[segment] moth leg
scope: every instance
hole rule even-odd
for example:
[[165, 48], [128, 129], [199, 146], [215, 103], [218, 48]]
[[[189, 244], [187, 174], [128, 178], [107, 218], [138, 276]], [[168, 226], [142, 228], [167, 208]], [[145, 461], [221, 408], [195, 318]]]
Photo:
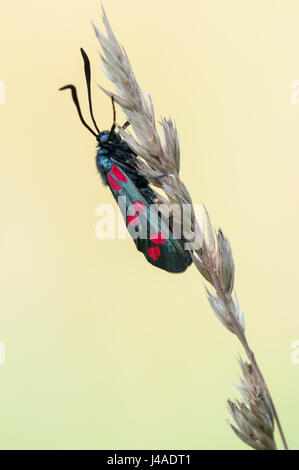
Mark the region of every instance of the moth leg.
[[155, 176], [146, 175], [141, 173], [137, 173], [138, 176], [141, 176], [147, 179], [159, 179], [164, 177], [168, 175], [168, 172], [166, 172], [159, 175]]
[[136, 169], [133, 164], [132, 164], [129, 162], [123, 162], [118, 159], [114, 155], [113, 159], [117, 161], [117, 165], [124, 169], [128, 174], [135, 174], [136, 176]]
[[131, 122], [127, 121], [123, 124], [122, 129], [126, 130], [125, 129], [131, 124], [129, 123]]
[[110, 130], [108, 138], [108, 142], [109, 142], [114, 131], [116, 127], [116, 111], [114, 98], [112, 95], [111, 100], [112, 100], [113, 116], [113, 123]]

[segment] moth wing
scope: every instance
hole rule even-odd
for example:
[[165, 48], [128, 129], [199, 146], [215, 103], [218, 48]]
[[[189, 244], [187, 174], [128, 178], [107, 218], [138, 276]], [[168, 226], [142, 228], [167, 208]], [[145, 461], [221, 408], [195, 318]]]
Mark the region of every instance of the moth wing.
[[[185, 250], [179, 241], [175, 239], [169, 230], [167, 222], [159, 216], [158, 212], [154, 205], [150, 205], [143, 196], [127, 174], [114, 162], [111, 169], [107, 174], [107, 180], [112, 193], [122, 212], [128, 230], [133, 239], [136, 246], [139, 251], [143, 252], [148, 262], [157, 267], [173, 273], [177, 273], [185, 271], [192, 261], [189, 252]], [[125, 207], [119, 203], [119, 197], [125, 197]]]

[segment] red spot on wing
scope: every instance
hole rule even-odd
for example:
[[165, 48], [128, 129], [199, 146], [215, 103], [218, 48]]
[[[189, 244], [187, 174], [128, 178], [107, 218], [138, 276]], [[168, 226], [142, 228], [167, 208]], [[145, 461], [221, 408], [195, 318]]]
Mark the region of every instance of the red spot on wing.
[[126, 176], [125, 176], [116, 164], [114, 164], [111, 169], [112, 174], [116, 177], [119, 181], [126, 182], [127, 180]]
[[134, 203], [133, 201], [133, 205], [132, 203], [134, 209], [137, 213], [141, 213], [145, 211], [145, 205], [140, 201], [135, 201]]
[[137, 225], [139, 221], [139, 219], [137, 215], [135, 214], [133, 215], [131, 215], [127, 216], [127, 221], [128, 225], [133, 226]]
[[157, 246], [153, 246], [148, 248], [148, 256], [154, 260], [156, 261], [160, 256], [161, 254], [160, 248]]
[[160, 232], [153, 234], [150, 238], [153, 243], [157, 245], [160, 244], [164, 244], [166, 241], [166, 236], [163, 232]]
[[118, 191], [122, 188], [121, 187], [117, 181], [115, 180], [111, 174], [112, 173], [108, 173], [107, 176], [108, 181], [110, 186], [113, 190]]

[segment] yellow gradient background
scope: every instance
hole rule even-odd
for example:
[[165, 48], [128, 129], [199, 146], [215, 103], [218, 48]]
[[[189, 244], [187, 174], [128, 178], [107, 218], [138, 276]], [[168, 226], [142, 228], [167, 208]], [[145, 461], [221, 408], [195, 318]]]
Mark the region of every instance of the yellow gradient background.
[[[6, 2], [1, 5], [0, 52], [0, 79], [6, 86], [6, 104], [0, 105], [1, 147], [1, 253], [0, 339], [6, 346], [6, 363], [0, 366], [0, 447], [4, 449], [129, 449], [247, 449], [228, 428], [225, 398], [239, 397], [234, 385], [239, 379], [237, 360], [241, 348], [234, 337], [216, 320], [206, 298], [203, 280], [193, 266], [183, 275], [170, 275], [149, 265], [130, 240], [100, 241], [95, 238], [96, 208], [100, 203], [112, 203], [111, 192], [103, 187], [95, 166], [95, 140], [80, 124], [68, 92], [58, 93], [58, 88], [67, 83], [77, 84], [84, 115], [88, 116], [83, 67], [79, 49], [83, 46], [91, 58], [94, 83], [109, 86], [100, 67], [99, 46], [89, 20], [102, 27], [98, 0], [71, 0], [44, 2], [29, 0], [15, 4]], [[267, 379], [291, 448], [299, 449], [299, 365], [291, 364], [291, 342], [299, 339], [298, 275], [299, 257], [298, 185], [299, 177], [299, 105], [290, 103], [291, 83], [299, 78], [299, 3], [295, 0], [224, 0], [151, 0], [107, 0], [104, 4], [113, 29], [127, 51], [142, 89], [151, 92], [157, 115], [174, 116], [179, 131], [182, 155], [181, 174], [196, 203], [204, 202], [216, 227], [220, 225], [231, 242], [236, 265], [236, 289], [246, 320], [248, 338]], [[95, 113], [100, 127], [109, 128], [112, 120], [111, 102], [94, 84], [93, 90]], [[119, 123], [125, 117], [118, 111]]]

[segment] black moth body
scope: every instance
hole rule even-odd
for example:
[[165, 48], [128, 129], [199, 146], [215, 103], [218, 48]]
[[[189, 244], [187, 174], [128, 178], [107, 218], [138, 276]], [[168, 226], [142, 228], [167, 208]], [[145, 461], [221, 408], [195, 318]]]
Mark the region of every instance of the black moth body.
[[112, 132], [110, 136], [110, 131], [103, 131], [97, 136], [98, 146], [99, 149], [96, 156], [96, 162], [97, 168], [102, 177], [103, 182], [105, 185], [109, 185], [107, 177], [107, 170], [109, 170], [109, 161], [114, 158], [115, 164], [124, 169], [132, 182], [150, 204], [154, 204], [155, 195], [149, 186], [148, 180], [143, 176], [139, 174], [137, 170], [134, 156], [135, 154], [121, 137], [119, 133]]
[[76, 88], [72, 85], [66, 85], [59, 90], [71, 89], [73, 100], [76, 106], [81, 122], [97, 138], [98, 149], [96, 157], [96, 165], [104, 183], [108, 185], [118, 205], [121, 198], [125, 203], [125, 211], [121, 209], [128, 230], [133, 239], [138, 250], [142, 252], [148, 261], [153, 265], [169, 272], [177, 273], [185, 271], [192, 262], [190, 254], [183, 246], [184, 240], [178, 240], [172, 234], [169, 224], [155, 207], [155, 195], [149, 185], [148, 179], [138, 173], [135, 161], [136, 156], [125, 141], [121, 138], [120, 134], [116, 132], [114, 100], [113, 99], [114, 121], [110, 130], [100, 132], [94, 119], [91, 100], [90, 81], [91, 76], [89, 59], [82, 48], [81, 52], [84, 62], [85, 72], [88, 94], [90, 114], [95, 127], [96, 132], [87, 124], [82, 115], [77, 95]]

